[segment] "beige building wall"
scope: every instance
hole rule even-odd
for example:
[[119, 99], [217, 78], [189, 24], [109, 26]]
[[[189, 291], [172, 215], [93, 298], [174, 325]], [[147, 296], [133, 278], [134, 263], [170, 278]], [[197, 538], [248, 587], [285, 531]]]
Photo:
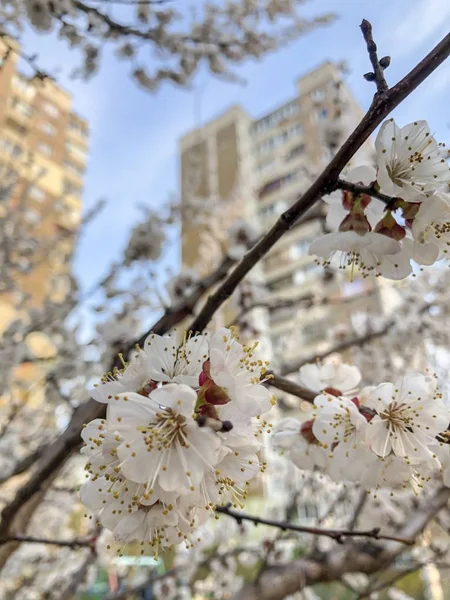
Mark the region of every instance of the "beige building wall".
[[[342, 80], [338, 68], [329, 61], [297, 80], [296, 95], [285, 103], [258, 119], [251, 119], [242, 108], [235, 106], [213, 121], [184, 136], [181, 141], [181, 191], [183, 202], [191, 192], [188, 183], [197, 183], [196, 193], [206, 197], [230, 193], [232, 185], [238, 185], [239, 215], [258, 225], [261, 232], [267, 231], [281, 213], [292, 205], [331, 158], [328, 140], [330, 125], [340, 123], [343, 140], [361, 119], [363, 112]], [[345, 290], [308, 255], [309, 243], [323, 231], [323, 222], [317, 219], [293, 227], [271, 250], [262, 262], [259, 274], [264, 280], [269, 291], [269, 303], [275, 304], [316, 292], [323, 292], [326, 286], [327, 294], [338, 300], [341, 295], [361, 295], [360, 285], [347, 286]], [[288, 307], [277, 307], [270, 311], [270, 336], [273, 342], [279, 342], [296, 327], [300, 335], [291, 350], [288, 346], [283, 361], [293, 360], [298, 352], [307, 355], [327, 339], [327, 331], [341, 322], [349, 321], [354, 308], [351, 301], [346, 301], [337, 313], [328, 306], [306, 311], [295, 305]], [[199, 255], [199, 235], [187, 222], [183, 222], [182, 266], [195, 266]], [[358, 163], [370, 164], [373, 152], [372, 142], [368, 141], [358, 154]], [[342, 117], [336, 120], [337, 97], [345, 108]], [[196, 155], [201, 164], [196, 181], [192, 167], [196, 161], [191, 157]], [[257, 319], [266, 319], [261, 313]]]
[[[18, 54], [12, 50], [3, 60], [0, 70], [0, 166], [2, 173], [13, 171], [18, 175], [9, 200], [12, 206], [20, 207], [30, 231], [39, 240], [35, 258], [39, 257], [39, 266], [27, 274], [16, 274], [20, 289], [30, 295], [30, 303], [38, 307], [47, 297], [57, 302], [62, 301], [70, 289], [70, 260], [73, 248], [75, 234], [80, 224], [84, 173], [87, 159], [89, 130], [87, 122], [72, 111], [70, 95], [49, 79], [41, 80], [24, 76], [18, 69]], [[0, 290], [0, 328], [4, 327], [11, 317], [12, 298]], [[0, 56], [5, 56], [4, 43], [0, 41]], [[59, 241], [57, 245], [51, 242], [57, 237]], [[8, 41], [14, 47], [15, 42]]]

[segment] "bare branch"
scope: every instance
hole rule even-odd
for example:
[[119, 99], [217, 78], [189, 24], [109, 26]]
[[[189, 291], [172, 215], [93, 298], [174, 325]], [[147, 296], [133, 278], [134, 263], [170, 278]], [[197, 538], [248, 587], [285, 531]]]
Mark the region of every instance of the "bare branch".
[[56, 540], [23, 535], [15, 535], [0, 539], [0, 545], [3, 545], [12, 542], [53, 545], [75, 549], [82, 547], [95, 548], [95, 539], [65, 540]]
[[239, 284], [254, 266], [314, 203], [321, 197], [328, 194], [337, 188], [338, 176], [349, 161], [387, 115], [395, 108], [425, 80], [435, 69], [447, 59], [450, 53], [450, 34], [448, 34], [427, 56], [398, 83], [384, 93], [382, 97], [376, 97], [365, 116], [337, 153], [329, 164], [305, 193], [297, 199], [293, 206], [283, 213], [263, 238], [249, 251], [226, 279], [209, 298], [201, 311], [192, 324], [191, 329], [201, 331], [207, 326], [212, 317], [221, 305], [228, 299]]
[[296, 371], [306, 364], [320, 361], [335, 353], [339, 353], [350, 348], [358, 346], [363, 346], [367, 343], [380, 337], [384, 336], [392, 325], [390, 321], [385, 327], [377, 331], [371, 332], [363, 336], [351, 338], [343, 341], [333, 346], [327, 350], [321, 353], [312, 355], [305, 359], [289, 363], [282, 365], [280, 370], [283, 375], [295, 372]]
[[267, 384], [271, 386], [290, 394], [298, 397], [305, 401], [309, 402], [313, 402], [318, 393], [303, 387], [296, 383], [295, 382], [271, 372], [267, 374], [269, 377]]
[[[302, 590], [306, 587], [321, 582], [339, 581], [346, 573], [357, 572], [368, 574], [375, 573], [389, 564], [408, 547], [394, 542], [388, 542], [376, 548], [368, 545], [348, 544], [343, 544], [317, 557], [312, 556], [293, 561], [285, 565], [278, 565], [268, 568], [257, 585], [247, 584], [233, 596], [233, 600], [278, 600]], [[424, 528], [447, 503], [450, 495], [450, 489], [442, 488], [433, 497], [429, 498], [425, 506], [412, 517], [400, 533], [407, 538], [415, 538], [422, 532]]]
[[395, 203], [400, 199], [398, 198], [389, 196], [380, 192], [373, 183], [367, 186], [350, 182], [342, 179], [339, 179], [337, 183], [337, 188], [351, 192], [355, 194], [366, 194], [372, 197], [378, 198], [380, 200], [386, 203], [387, 208], [393, 207]]
[[389, 57], [384, 57], [385, 67], [378, 58], [377, 50], [377, 46], [373, 39], [371, 23], [364, 18], [360, 26], [360, 27], [367, 45], [367, 49], [373, 69], [373, 73], [368, 73], [364, 76], [367, 80], [376, 82], [377, 90], [376, 96], [382, 94], [388, 90], [388, 85], [384, 76], [384, 68], [389, 66], [390, 61]]
[[[8, 537], [9, 533], [12, 529], [14, 520], [18, 514], [28, 503], [30, 507], [29, 519], [39, 503], [33, 503], [33, 498], [46, 492], [56, 477], [59, 470], [76, 450], [81, 446], [81, 432], [84, 424], [96, 418], [101, 418], [105, 412], [105, 406], [91, 399], [75, 410], [66, 431], [46, 449], [38, 466], [27, 482], [19, 488], [11, 502], [4, 507], [1, 514], [0, 533], [0, 539]], [[162, 335], [168, 331], [185, 318], [190, 315], [205, 291], [225, 277], [230, 267], [235, 262], [226, 256], [217, 269], [199, 282], [196, 288], [188, 298], [177, 305], [167, 309], [164, 314], [154, 325], [150, 331]], [[142, 345], [150, 332], [146, 332], [142, 337], [123, 349], [123, 354], [127, 355], [137, 344]], [[4, 565], [7, 558], [6, 553], [0, 553], [0, 566]], [[118, 357], [111, 368], [115, 366], [122, 367]]]
[[252, 522], [256, 525], [260, 524], [280, 529], [283, 531], [292, 531], [320, 536], [324, 536], [332, 539], [339, 543], [343, 543], [345, 537], [361, 537], [372, 538], [378, 540], [385, 540], [397, 542], [408, 545], [413, 545], [416, 541], [411, 538], [401, 537], [386, 535], [380, 533], [380, 528], [374, 528], [370, 530], [362, 531], [354, 531], [342, 529], [325, 529], [317, 527], [312, 527], [296, 525], [283, 521], [277, 521], [263, 518], [236, 511], [228, 507], [216, 507], [217, 512], [234, 518], [239, 525], [244, 521], [248, 521]]

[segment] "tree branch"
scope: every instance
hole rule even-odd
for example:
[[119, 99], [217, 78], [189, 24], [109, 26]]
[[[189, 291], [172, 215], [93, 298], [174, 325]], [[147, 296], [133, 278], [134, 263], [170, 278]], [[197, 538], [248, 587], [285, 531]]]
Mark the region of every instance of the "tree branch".
[[280, 390], [290, 394], [296, 396], [305, 401], [312, 403], [319, 392], [315, 392], [300, 385], [295, 382], [288, 379], [280, 376], [272, 372], [268, 372], [265, 376], [269, 376], [267, 384]]
[[[294, 561], [284, 565], [275, 565], [267, 569], [262, 576], [258, 585], [247, 584], [233, 596], [231, 600], [279, 600], [304, 589], [305, 587], [322, 582], [338, 581], [347, 573], [359, 572], [367, 574], [375, 573], [389, 564], [408, 547], [391, 541], [376, 548], [372, 545], [364, 544], [342, 544], [327, 552]], [[450, 494], [450, 490], [442, 487], [435, 495], [428, 499], [425, 505], [411, 518], [400, 533], [407, 538], [416, 538], [437, 512], [447, 504]]]
[[277, 521], [263, 518], [236, 511], [228, 507], [217, 507], [216, 512], [229, 516], [235, 519], [239, 525], [244, 521], [248, 521], [252, 522], [256, 525], [260, 524], [280, 529], [283, 531], [292, 531], [320, 536], [324, 536], [332, 539], [339, 543], [343, 543], [345, 537], [359, 537], [372, 538], [378, 540], [385, 540], [397, 542], [408, 545], [413, 545], [416, 541], [411, 538], [401, 537], [386, 535], [380, 533], [380, 528], [374, 528], [370, 530], [362, 531], [354, 531], [342, 529], [327, 529], [315, 527], [302, 526], [283, 521]]
[[343, 341], [336, 345], [321, 353], [312, 355], [305, 359], [303, 359], [283, 365], [281, 365], [280, 371], [283, 375], [295, 372], [305, 364], [319, 362], [332, 354], [342, 352], [355, 346], [364, 346], [365, 344], [386, 334], [393, 323], [389, 322], [386, 326], [379, 330], [367, 334], [363, 336], [351, 338]]
[[[84, 424], [94, 419], [103, 417], [106, 409], [105, 405], [90, 399], [75, 410], [68, 426], [64, 433], [50, 445], [44, 453], [38, 466], [27, 482], [17, 490], [15, 496], [2, 510], [0, 528], [0, 539], [7, 538], [20, 511], [29, 505], [29, 519], [37, 507], [39, 502], [33, 503], [33, 498], [46, 492], [56, 477], [59, 470], [73, 453], [81, 446], [81, 432]], [[224, 278], [234, 261], [226, 256], [217, 269], [199, 282], [196, 288], [188, 298], [175, 306], [167, 308], [164, 314], [154, 325], [151, 331], [161, 335], [167, 332], [191, 313], [206, 290]], [[146, 332], [139, 340], [125, 346], [122, 354], [127, 355], [137, 344], [142, 345], [150, 332]], [[6, 551], [0, 554], [0, 568], [4, 565], [9, 555]], [[117, 357], [110, 368], [123, 367]]]
[[95, 548], [95, 539], [65, 540], [56, 540], [23, 535], [14, 535], [0, 539], [0, 546], [12, 542], [16, 542], [38, 544], [54, 545], [62, 547], [68, 547], [74, 549], [85, 547], [93, 549]]
[[354, 194], [365, 194], [378, 199], [386, 203], [387, 207], [391, 207], [400, 199], [398, 198], [389, 196], [378, 191], [373, 183], [367, 186], [360, 184], [350, 182], [342, 179], [338, 179], [337, 184], [337, 188], [351, 192]]
[[450, 34], [448, 34], [420, 63], [392, 88], [386, 91], [382, 96], [376, 97], [365, 116], [337, 153], [329, 164], [304, 194], [298, 198], [294, 205], [282, 214], [273, 226], [244, 257], [226, 279], [208, 299], [203, 308], [191, 325], [191, 329], [195, 331], [201, 331], [206, 327], [217, 310], [228, 299], [239, 284], [254, 266], [314, 203], [320, 198], [336, 189], [339, 175], [348, 162], [388, 114], [395, 108], [425, 80], [450, 55]]
[[388, 67], [390, 62], [390, 57], [385, 57], [381, 60], [385, 62], [385, 66], [383, 66], [378, 57], [377, 50], [377, 46], [373, 39], [371, 23], [364, 18], [360, 26], [365, 42], [366, 40], [367, 49], [373, 69], [373, 73], [368, 73], [364, 76], [367, 80], [376, 82], [377, 92], [375, 98], [379, 95], [381, 95], [388, 91], [388, 85], [384, 76], [384, 67]]

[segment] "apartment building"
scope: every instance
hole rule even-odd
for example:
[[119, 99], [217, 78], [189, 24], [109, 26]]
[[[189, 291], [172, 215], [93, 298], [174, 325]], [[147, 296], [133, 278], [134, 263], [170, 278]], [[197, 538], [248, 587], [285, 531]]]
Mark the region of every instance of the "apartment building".
[[[29, 295], [30, 305], [38, 306], [47, 298], [57, 302], [63, 299], [70, 290], [70, 260], [74, 243], [74, 236], [80, 224], [83, 181], [87, 158], [89, 129], [86, 120], [73, 113], [71, 96], [52, 80], [23, 75], [19, 67], [19, 48], [15, 41], [8, 40], [7, 45], [12, 48], [8, 52], [5, 42], [1, 41], [0, 56], [0, 164], [3, 182], [8, 178], [12, 183], [7, 203], [25, 222], [26, 229], [37, 243], [33, 252], [36, 266], [27, 272], [26, 268], [15, 274], [21, 290]], [[6, 281], [2, 281], [1, 297], [3, 321], [7, 321], [7, 314], [13, 308]]]
[[[241, 107], [235, 106], [202, 127], [189, 132], [180, 140], [181, 190], [182, 201], [187, 202], [192, 197], [222, 199], [225, 209], [222, 216], [223, 227], [238, 214], [256, 224], [262, 233], [268, 230], [279, 215], [289, 207], [327, 163], [337, 148], [334, 136], [337, 127], [341, 129], [341, 140], [356, 126], [363, 114], [350, 90], [341, 79], [341, 73], [336, 65], [326, 62], [297, 80], [296, 94], [285, 103], [259, 118], [254, 119]], [[331, 274], [324, 271], [308, 253], [309, 243], [323, 231], [324, 219], [312, 218], [297, 224], [277, 243], [263, 260], [261, 274], [269, 293], [269, 332], [274, 348], [284, 343], [284, 360], [290, 362], [300, 355], [307, 356], [327, 344], [328, 332], [335, 327], [349, 324], [359, 309], [366, 311], [372, 302], [378, 303], [376, 293], [370, 302], [359, 300], [359, 307], [350, 301], [354, 295], [356, 303], [370, 284], [362, 281], [348, 282], [343, 285]], [[187, 222], [182, 223], [182, 260], [184, 266], [195, 267], [199, 258], [199, 235]], [[328, 298], [345, 300], [338, 311], [327, 304], [305, 311], [299, 299], [316, 292], [325, 294]], [[360, 163], [372, 163], [373, 143], [369, 140], [357, 155]], [[228, 209], [227, 201], [230, 197], [238, 211]], [[299, 334], [291, 344], [294, 325]]]

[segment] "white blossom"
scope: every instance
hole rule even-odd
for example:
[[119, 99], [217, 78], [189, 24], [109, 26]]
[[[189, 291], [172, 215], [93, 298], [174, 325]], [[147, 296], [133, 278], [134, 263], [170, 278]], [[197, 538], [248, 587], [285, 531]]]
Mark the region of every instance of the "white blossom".
[[435, 441], [435, 436], [445, 430], [449, 422], [449, 411], [442, 401], [436, 389], [436, 383], [434, 378], [417, 374], [411, 374], [398, 381], [395, 385], [391, 383], [382, 383], [371, 392], [372, 406], [376, 408], [378, 414], [369, 422], [366, 432], [366, 440], [372, 451], [382, 457], [388, 456], [391, 451], [397, 456], [414, 465], [434, 458], [434, 454], [430, 447]]
[[163, 387], [155, 390], [146, 398], [133, 392], [121, 394], [116, 402], [110, 405], [108, 417], [108, 429], [117, 433], [120, 438], [117, 454], [121, 462], [121, 469], [126, 478], [139, 483], [146, 483], [146, 493], [153, 493], [153, 488], [157, 482], [162, 489], [169, 492], [178, 491], [188, 492], [201, 482], [206, 470], [213, 468], [217, 462], [219, 442], [216, 435], [207, 428], [200, 428], [194, 417], [197, 394], [189, 387], [183, 384], [168, 384]]
[[326, 448], [332, 450], [336, 444], [344, 446], [349, 449], [356, 447], [359, 441], [363, 438], [367, 423], [366, 419], [359, 411], [359, 406], [354, 402], [348, 398], [342, 396], [338, 397], [325, 393], [316, 397], [313, 404], [316, 408], [316, 415], [312, 427], [312, 431], [316, 439]]
[[[345, 208], [344, 204], [349, 204], [348, 196], [353, 196], [350, 192], [342, 190], [337, 190], [322, 198], [328, 206], [326, 221], [328, 227], [332, 230], [339, 230], [339, 227], [344, 219], [349, 213], [349, 207]], [[377, 198], [364, 197], [364, 214], [373, 230], [382, 217], [386, 207], [386, 205]], [[352, 169], [342, 177], [347, 181], [368, 186], [376, 180], [376, 172], [372, 167], [366, 166], [360, 166]]]
[[231, 401], [223, 405], [220, 410], [223, 417], [234, 422], [234, 417], [239, 418], [240, 414], [251, 417], [263, 414], [270, 410], [275, 402], [274, 397], [265, 386], [261, 384], [261, 378], [267, 369], [268, 363], [258, 358], [256, 345], [242, 347], [235, 333], [227, 329], [219, 329], [210, 340], [210, 375], [214, 383], [225, 391]]
[[447, 162], [442, 158], [440, 147], [432, 135], [426, 121], [417, 121], [399, 129], [392, 118], [382, 124], [375, 142], [377, 154], [377, 181], [383, 193], [406, 200], [417, 201], [423, 200], [436, 191], [443, 188], [447, 191], [450, 181], [450, 171]]
[[414, 239], [412, 251], [412, 256], [416, 262], [420, 264], [429, 265], [433, 264], [439, 257], [448, 253], [450, 238], [450, 194], [437, 193], [422, 202], [412, 224], [412, 234]]
[[356, 366], [336, 363], [328, 363], [324, 364], [311, 363], [302, 366], [299, 371], [300, 379], [301, 384], [313, 391], [320, 392], [328, 388], [332, 388], [340, 391], [342, 395], [346, 395], [350, 392], [356, 389], [361, 380], [361, 374], [359, 370]]
[[323, 258], [324, 267], [330, 265], [335, 254], [339, 255], [339, 268], [344, 269], [350, 269], [352, 276], [355, 271], [360, 271], [365, 278], [370, 274], [380, 274], [391, 279], [403, 279], [411, 273], [410, 256], [408, 252], [402, 252], [402, 247], [399, 242], [385, 235], [374, 232], [369, 232], [362, 235], [352, 231], [328, 233], [314, 241], [310, 246], [309, 253]]

